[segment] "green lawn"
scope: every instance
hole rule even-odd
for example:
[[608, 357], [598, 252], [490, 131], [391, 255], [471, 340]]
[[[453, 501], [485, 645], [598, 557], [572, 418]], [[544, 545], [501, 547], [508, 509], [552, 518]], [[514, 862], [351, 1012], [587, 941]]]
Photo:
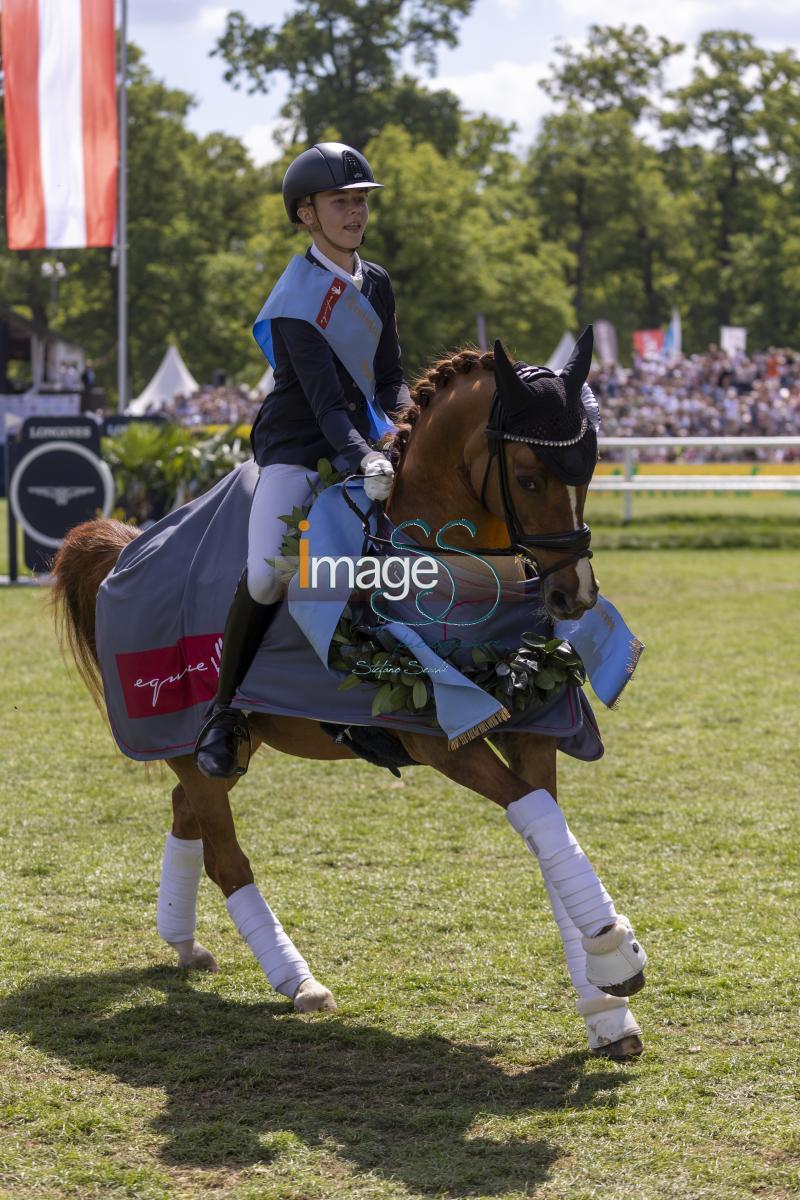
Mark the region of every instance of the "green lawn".
[[[600, 713], [608, 754], [599, 765], [562, 760], [561, 797], [570, 822], [651, 953], [648, 987], [633, 1003], [647, 1039], [645, 1058], [624, 1067], [589, 1058], [536, 867], [497, 809], [425, 769], [405, 770], [402, 783], [367, 765], [315, 765], [273, 754], [261, 754], [234, 794], [240, 836], [264, 893], [341, 1007], [336, 1014], [299, 1017], [268, 988], [211, 883], [202, 883], [198, 934], [222, 963], [219, 976], [183, 976], [155, 933], [155, 903], [162, 837], [169, 824], [169, 777], [122, 758], [80, 684], [62, 666], [39, 589], [0, 589], [2, 788], [0, 1194], [4, 1197], [223, 1197], [240, 1200], [467, 1198], [788, 1200], [800, 1191], [797, 739], [800, 578], [795, 550], [608, 551], [594, 558], [604, 588], [649, 647], [618, 711]], [[762, 520], [793, 535], [788, 501], [758, 499]], [[616, 526], [597, 523], [610, 540]]]

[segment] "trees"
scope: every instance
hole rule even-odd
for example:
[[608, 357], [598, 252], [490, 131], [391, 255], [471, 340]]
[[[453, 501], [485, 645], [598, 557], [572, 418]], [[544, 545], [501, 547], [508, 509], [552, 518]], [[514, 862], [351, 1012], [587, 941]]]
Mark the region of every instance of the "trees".
[[377, 199], [364, 253], [389, 266], [397, 294], [400, 334], [406, 364], [413, 370], [438, 353], [476, 339], [476, 314], [484, 314], [490, 339], [502, 335], [518, 354], [540, 359], [548, 355], [573, 315], [564, 278], [565, 256], [560, 247], [543, 240], [531, 203], [519, 184], [519, 166], [497, 175], [477, 188], [473, 170], [440, 156], [431, 145], [415, 145], [407, 132], [398, 127], [389, 127], [366, 148], [377, 177], [387, 186]]
[[702, 319], [710, 337], [715, 324], [747, 323], [762, 344], [795, 339], [799, 310], [792, 304], [787, 311], [785, 285], [796, 298], [796, 284], [785, 255], [787, 240], [797, 237], [798, 185], [800, 178], [800, 62], [792, 51], [768, 51], [758, 46], [751, 35], [727, 30], [703, 33], [698, 44], [697, 59], [690, 83], [670, 94], [675, 106], [663, 115], [663, 126], [672, 135], [672, 151], [665, 154], [673, 187], [692, 191], [692, 217], [703, 260], [714, 268], [706, 273], [711, 286]]
[[603, 315], [613, 321], [623, 335], [642, 324], [657, 325], [664, 321], [674, 298], [676, 267], [681, 258], [682, 206], [670, 195], [661, 171], [658, 153], [637, 130], [637, 121], [655, 109], [665, 62], [682, 48], [661, 38], [651, 40], [642, 26], [616, 28], [594, 25], [585, 52], [562, 46], [543, 87], [564, 109], [546, 117], [528, 159], [527, 185], [539, 208], [546, 238], [566, 245], [572, 253], [569, 281], [580, 325]]
[[290, 91], [282, 112], [289, 125], [289, 141], [318, 142], [324, 129], [333, 125], [344, 140], [360, 150], [390, 122], [401, 123], [415, 138], [430, 141], [440, 153], [448, 153], [457, 142], [460, 110], [457, 98], [447, 91], [427, 92], [402, 68], [410, 55], [415, 65], [433, 71], [438, 47], [456, 45], [459, 18], [469, 14], [475, 0], [300, 0], [280, 26], [250, 24], [242, 12], [231, 12], [214, 52], [226, 63], [225, 78], [238, 88], [245, 81], [250, 92], [268, 92], [278, 74], [288, 75]]

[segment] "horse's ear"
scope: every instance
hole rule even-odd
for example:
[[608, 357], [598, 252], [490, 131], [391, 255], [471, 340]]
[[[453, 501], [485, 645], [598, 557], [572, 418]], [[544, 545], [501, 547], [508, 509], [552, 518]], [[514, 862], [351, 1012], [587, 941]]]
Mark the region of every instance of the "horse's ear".
[[583, 332], [576, 343], [570, 358], [559, 374], [569, 395], [576, 397], [580, 395], [582, 386], [588, 377], [591, 366], [594, 342], [593, 333], [593, 328], [590, 324]]
[[507, 397], [513, 397], [519, 388], [520, 382], [512, 364], [507, 355], [501, 341], [497, 339], [494, 344], [494, 373], [498, 390]]

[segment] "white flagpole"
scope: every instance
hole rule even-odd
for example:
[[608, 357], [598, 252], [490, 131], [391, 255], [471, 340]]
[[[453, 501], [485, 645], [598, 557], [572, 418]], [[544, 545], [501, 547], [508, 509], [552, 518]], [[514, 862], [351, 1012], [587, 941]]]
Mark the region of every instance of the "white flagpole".
[[118, 408], [121, 413], [128, 403], [127, 388], [128, 367], [127, 358], [127, 131], [127, 0], [121, 0], [120, 40], [119, 117], [119, 167], [118, 178], [119, 200], [117, 231], [118, 273]]

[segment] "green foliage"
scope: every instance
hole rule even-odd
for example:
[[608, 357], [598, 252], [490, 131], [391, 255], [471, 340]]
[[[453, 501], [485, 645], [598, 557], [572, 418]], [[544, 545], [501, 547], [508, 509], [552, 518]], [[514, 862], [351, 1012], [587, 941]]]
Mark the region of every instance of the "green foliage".
[[573, 315], [563, 274], [566, 258], [557, 244], [542, 237], [533, 207], [520, 188], [518, 166], [500, 157], [497, 173], [477, 191], [472, 170], [438, 154], [431, 145], [415, 145], [408, 132], [391, 125], [366, 150], [386, 190], [376, 198], [365, 255], [390, 266], [397, 300], [400, 337], [407, 369], [414, 371], [435, 355], [475, 339], [477, 313], [485, 315], [490, 338], [503, 335], [519, 354], [545, 358]]
[[623, 25], [616, 27], [593, 24], [589, 29], [585, 48], [579, 49], [567, 42], [557, 44], [558, 61], [551, 65], [551, 74], [542, 81], [542, 87], [555, 101], [600, 112], [622, 109], [634, 121], [655, 108], [653, 97], [663, 85], [665, 63], [686, 48], [661, 36], [652, 38], [641, 24], [630, 27]]
[[289, 124], [291, 141], [317, 142], [330, 126], [338, 129], [343, 139], [360, 149], [389, 122], [401, 122], [416, 138], [431, 141], [442, 153], [452, 149], [458, 139], [459, 103], [451, 93], [426, 91], [402, 69], [410, 57], [414, 64], [433, 73], [439, 46], [455, 46], [459, 19], [470, 12], [472, 0], [300, 0], [279, 27], [252, 25], [241, 11], [228, 12], [226, 26], [214, 52], [226, 62], [225, 78], [236, 87], [246, 82], [249, 92], [268, 92], [279, 74], [289, 77], [289, 96], [281, 111]]
[[[220, 366], [236, 379], [254, 382], [265, 365], [250, 333], [252, 321], [291, 255], [307, 247], [286, 221], [279, 188], [287, 162], [314, 137], [341, 137], [365, 148], [386, 191], [375, 196], [364, 256], [383, 263], [394, 279], [405, 366], [410, 375], [438, 354], [476, 338], [476, 316], [484, 315], [490, 339], [501, 335], [522, 359], [545, 360], [565, 328], [603, 317], [617, 325], [623, 356], [633, 328], [665, 324], [675, 303], [682, 313], [685, 347], [691, 352], [717, 340], [719, 323], [746, 324], [754, 348], [794, 344], [800, 319], [800, 63], [795, 51], [768, 48], [736, 30], [711, 30], [698, 39], [691, 81], [673, 92], [666, 91], [665, 68], [680, 47], [637, 26], [592, 25], [584, 48], [561, 44], [543, 86], [554, 102], [531, 147], [519, 156], [512, 151], [512, 129], [487, 114], [464, 114], [452, 93], [424, 89], [408, 68], [431, 69], [439, 48], [452, 45], [473, 0], [297, 0], [281, 24], [258, 26], [232, 11], [216, 51], [232, 84], [263, 91], [288, 78], [284, 154], [268, 168], [256, 169], [240, 141], [219, 133], [200, 139], [186, 127], [193, 99], [154, 78], [136, 47], [130, 47], [129, 132], [130, 355], [133, 395], [149, 380], [171, 336], [201, 381]], [[52, 252], [11, 253], [0, 245], [0, 296], [86, 349], [112, 399], [116, 380], [116, 269], [107, 250], [59, 250], [68, 272], [55, 293], [40, 269]]]
[[[434, 643], [431, 647], [438, 655], [508, 708], [517, 712], [532, 712], [548, 701], [556, 691], [567, 684], [582, 686], [587, 677], [579, 656], [566, 641], [523, 632], [519, 648], [510, 649], [490, 640], [465, 646], [457, 637]], [[434, 698], [431, 678], [411, 651], [379, 625], [367, 623], [359, 609], [346, 605], [333, 636], [329, 664], [332, 669], [348, 672], [338, 689], [344, 691], [366, 682], [377, 687], [371, 706], [371, 715], [402, 711], [425, 714], [433, 724]]]
[[167, 424], [150, 424], [134, 422], [115, 436], [103, 439], [103, 455], [112, 470], [119, 503], [126, 515], [140, 521], [158, 519], [178, 504], [183, 503], [207, 490], [250, 456], [249, 448], [236, 433], [236, 425], [212, 435], [190, 431], [184, 427]]

